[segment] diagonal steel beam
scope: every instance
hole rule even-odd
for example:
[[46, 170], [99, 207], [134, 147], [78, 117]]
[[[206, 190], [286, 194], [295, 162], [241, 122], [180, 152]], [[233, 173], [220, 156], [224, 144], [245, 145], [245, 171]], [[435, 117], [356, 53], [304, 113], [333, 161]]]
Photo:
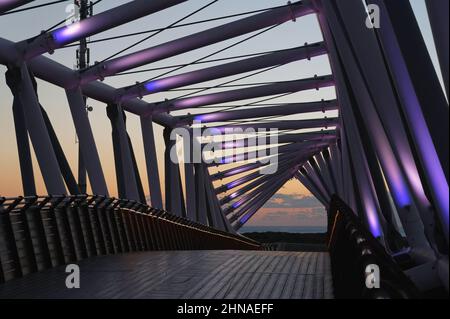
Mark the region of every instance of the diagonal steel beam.
[[[254, 172], [230, 182], [215, 189], [217, 194], [223, 193], [245, 184], [251, 181], [264, 175], [260, 170]], [[292, 161], [288, 161], [281, 164], [280, 163], [272, 164], [276, 169], [276, 171], [281, 171], [285, 170], [291, 166], [292, 166]], [[306, 149], [302, 152], [303, 157], [307, 155], [316, 153], [321, 149], [312, 147], [310, 149]], [[300, 157], [297, 156], [295, 159], [296, 161], [300, 161]], [[298, 150], [294, 154], [302, 154]]]
[[449, 13], [449, 1], [430, 0], [426, 0], [427, 11], [429, 16], [437, 51], [438, 56], [444, 83], [446, 89], [447, 99], [449, 96]]
[[334, 86], [333, 76], [329, 75], [316, 77], [272, 84], [222, 92], [196, 96], [164, 102], [155, 105], [150, 111], [154, 113], [164, 113], [172, 111], [194, 108], [202, 106], [211, 105], [249, 99], [287, 93], [292, 93], [314, 89], [318, 90], [327, 87]]
[[[39, 56], [26, 63], [36, 77], [62, 88], [69, 88], [74, 81], [76, 81], [77, 73], [71, 69], [44, 56]], [[85, 85], [81, 87], [83, 95], [106, 104], [115, 102], [113, 98], [115, 90], [116, 89], [108, 85], [97, 81]], [[14, 42], [0, 38], [0, 64], [9, 65], [14, 64], [14, 58], [18, 53]], [[139, 115], [144, 114], [149, 108], [149, 104], [144, 101], [136, 99], [123, 102], [122, 107], [127, 111]], [[152, 118], [154, 122], [164, 126], [174, 127], [175, 121], [170, 115], [162, 114], [155, 114]]]
[[221, 122], [233, 120], [243, 119], [258, 118], [278, 115], [283, 116], [298, 114], [302, 113], [321, 112], [337, 110], [339, 106], [337, 100], [326, 100], [328, 101], [323, 101], [304, 103], [293, 103], [271, 107], [253, 108], [254, 107], [240, 110], [219, 112], [182, 116], [177, 119], [179, 119], [178, 124], [191, 124], [195, 121], [199, 121], [203, 124], [206, 123]]
[[239, 210], [240, 208], [245, 209], [246, 206], [261, 193], [275, 184], [282, 178], [286, 177], [290, 173], [285, 171], [278, 175], [272, 175], [269, 179], [262, 183], [256, 188], [247, 194], [243, 196], [232, 204], [227, 207], [223, 210], [226, 216], [232, 216], [234, 212]]
[[244, 73], [256, 70], [289, 63], [305, 59], [309, 59], [316, 56], [326, 54], [326, 49], [324, 43], [315, 43], [313, 44], [291, 49], [279, 51], [251, 58], [198, 70], [155, 80], [123, 88], [117, 90], [117, 100], [123, 101], [134, 98], [195, 84]]
[[[203, 132], [203, 136], [212, 136], [222, 134], [239, 134], [239, 131], [256, 130], [268, 130], [272, 129], [281, 130], [298, 130], [303, 129], [326, 128], [338, 126], [338, 118], [333, 117], [329, 118], [326, 117], [321, 119], [299, 120], [290, 120], [275, 122], [277, 121], [269, 122], [259, 122], [244, 124], [229, 125], [212, 127]], [[253, 132], [243, 132], [246, 134], [249, 134]]]
[[267, 201], [278, 192], [281, 187], [291, 178], [294, 173], [293, 171], [290, 171], [288, 175], [276, 183], [272, 185], [258, 196], [248, 203], [245, 208], [239, 211], [230, 221], [235, 229], [238, 230], [254, 216], [258, 212], [260, 208], [264, 206]]
[[[232, 177], [250, 171], [270, 165], [275, 158], [279, 156], [278, 162], [281, 163], [287, 160], [292, 160], [292, 158], [296, 153], [285, 153], [283, 154], [279, 154], [268, 157], [266, 161], [262, 162], [258, 162], [246, 164], [221, 172], [217, 172], [217, 173], [210, 176], [214, 180], [220, 180]], [[303, 152], [298, 152], [298, 153], [303, 154]]]
[[281, 169], [275, 174], [266, 175], [252, 182], [253, 186], [251, 189], [248, 189], [244, 192], [241, 191], [246, 187], [244, 187], [233, 194], [237, 194], [240, 190], [240, 196], [236, 195], [232, 198], [226, 201], [228, 202], [233, 201], [243, 194], [243, 196], [236, 201], [231, 205], [228, 208], [224, 209], [224, 213], [228, 214], [242, 206], [247, 202], [253, 199], [259, 190], [267, 185], [271, 185], [282, 176], [289, 174], [290, 170], [294, 165], [298, 166], [308, 158], [311, 154], [305, 155], [307, 154], [294, 156], [293, 153], [289, 160], [284, 162], [282, 166], [288, 169]]
[[1, 0], [0, 3], [0, 13], [3, 13], [18, 7], [22, 6], [26, 4], [35, 1], [33, 0]]
[[21, 59], [28, 60], [47, 52], [51, 53], [55, 50], [75, 41], [88, 37], [140, 18], [186, 1], [187, 0], [154, 0], [150, 1], [144, 0], [135, 0], [96, 15], [91, 17], [57, 29], [49, 33], [45, 33], [31, 40], [25, 40], [18, 43], [18, 47], [21, 54]]
[[[256, 207], [261, 207], [281, 188], [289, 178], [289, 172], [287, 172], [277, 180], [255, 191], [253, 195], [252, 199], [245, 203], [246, 204], [232, 214], [229, 214], [229, 221], [233, 224], [247, 212], [251, 210]], [[259, 203], [262, 206], [258, 206]]]
[[273, 155], [299, 151], [308, 151], [312, 149], [320, 149], [329, 146], [329, 144], [335, 142], [335, 139], [329, 139], [331, 140], [315, 141], [310, 141], [306, 142], [294, 143], [289, 144], [280, 146], [275, 146], [264, 149], [253, 151], [244, 152], [232, 155], [214, 159], [210, 165], [210, 166], [227, 165], [255, 159], [265, 158], [269, 158]]
[[194, 50], [242, 35], [291, 20], [314, 12], [310, 5], [305, 4], [304, 2], [299, 1], [286, 6], [274, 9], [210, 29], [200, 32], [156, 46], [101, 63], [85, 72], [81, 74], [81, 83], [85, 83], [110, 76], [118, 73], [144, 65]]
[[307, 175], [301, 174], [300, 171], [295, 174], [295, 178], [297, 178], [300, 183], [308, 189], [316, 198], [318, 200], [326, 207], [328, 207], [329, 203], [325, 198], [325, 197], [320, 191], [314, 184]]
[[[324, 130], [308, 132], [300, 133], [289, 133], [281, 132], [280, 134], [276, 134], [280, 143], [285, 143], [302, 141], [315, 140], [319, 140], [328, 136], [337, 136], [338, 132], [334, 129], [330, 129], [328, 130]], [[258, 138], [261, 141], [265, 139], [268, 143], [272, 135], [270, 131], [264, 131], [262, 132], [250, 133], [246, 136], [235, 138], [231, 140], [227, 140], [221, 141], [214, 140], [215, 143], [223, 149], [246, 147], [250, 144], [250, 139]], [[228, 137], [228, 135], [219, 134], [221, 135], [214, 135], [213, 134], [214, 138], [221, 137]], [[211, 142], [208, 140], [203, 140], [201, 145], [204, 145]]]
[[[214, 152], [225, 151], [236, 151], [239, 149], [244, 149], [244, 152], [234, 152], [233, 156], [237, 156], [247, 154], [251, 154], [257, 152], [248, 150], [257, 147], [262, 151], [266, 150], [271, 150], [275, 145], [300, 143], [307, 142], [317, 142], [317, 143], [337, 140], [336, 139], [336, 135], [334, 130], [315, 133], [289, 134], [278, 136], [277, 135], [275, 140], [273, 137], [260, 136], [253, 139], [248, 138], [234, 141], [216, 142], [213, 144], [215, 145]], [[205, 151], [209, 145], [206, 143], [203, 149]], [[260, 148], [263, 146], [267, 146], [269, 148]]]
[[231, 194], [220, 199], [220, 205], [224, 205], [251, 191], [256, 188], [260, 185], [266, 182], [274, 176], [276, 175], [279, 176], [283, 174], [285, 172], [278, 172], [277, 174], [269, 175], [264, 175], [254, 180], [250, 183], [237, 190]]

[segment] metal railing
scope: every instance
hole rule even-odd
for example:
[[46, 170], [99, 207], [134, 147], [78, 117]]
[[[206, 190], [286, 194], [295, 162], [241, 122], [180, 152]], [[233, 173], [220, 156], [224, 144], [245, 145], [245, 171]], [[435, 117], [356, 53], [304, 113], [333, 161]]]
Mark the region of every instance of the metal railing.
[[260, 244], [243, 236], [235, 235], [206, 226], [133, 201], [83, 195], [81, 196], [63, 196], [0, 198], [0, 283], [31, 273], [101, 255], [116, 254], [131, 252], [159, 250], [258, 250], [262, 249]]
[[[346, 298], [357, 299], [361, 298], [370, 299], [407, 299], [420, 297], [416, 287], [404, 273], [397, 261], [387, 253], [383, 246], [378, 242], [354, 213], [339, 197], [333, 196], [329, 210], [328, 247], [331, 259], [335, 296], [339, 298]], [[379, 274], [369, 273], [368, 269], [373, 269], [372, 265], [379, 269]], [[377, 276], [370, 278], [367, 276]]]

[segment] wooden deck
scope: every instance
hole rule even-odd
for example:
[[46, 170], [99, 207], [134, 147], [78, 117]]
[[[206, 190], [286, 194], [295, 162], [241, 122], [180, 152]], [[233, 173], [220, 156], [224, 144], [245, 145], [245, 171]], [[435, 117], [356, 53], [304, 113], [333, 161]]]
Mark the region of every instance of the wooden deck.
[[150, 252], [98, 257], [80, 262], [81, 289], [67, 289], [65, 285], [66, 274], [64, 266], [30, 275], [0, 285], [0, 298], [108, 298], [165, 299], [328, 299], [333, 298], [332, 280], [328, 252], [238, 251], [175, 251], [171, 252]]

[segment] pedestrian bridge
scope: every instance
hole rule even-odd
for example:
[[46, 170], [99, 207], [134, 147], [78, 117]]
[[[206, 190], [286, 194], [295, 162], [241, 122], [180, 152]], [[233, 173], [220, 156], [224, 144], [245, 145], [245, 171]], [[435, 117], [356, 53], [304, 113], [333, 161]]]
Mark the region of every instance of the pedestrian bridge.
[[[16, 15], [56, 5], [62, 1], [33, 5], [33, 0], [0, 0], [0, 66], [6, 80], [0, 83], [2, 113], [7, 105], [13, 106], [0, 118], [1, 154], [0, 168], [10, 174], [13, 165], [18, 170], [14, 180], [23, 190], [11, 192], [1, 176], [0, 217], [0, 297], [7, 298], [334, 298], [411, 298], [448, 295], [449, 199], [448, 177], [449, 159], [448, 21], [449, 1], [427, 0], [418, 16], [408, 0], [346, 0], [260, 1], [235, 1], [236, 7], [227, 5], [232, 1], [133, 0], [114, 7], [111, 1], [76, 1], [82, 13], [76, 22], [63, 21], [49, 28], [43, 19], [30, 18], [35, 34], [16, 35], [23, 28]], [[300, 182], [325, 209], [328, 217], [327, 252], [279, 252], [238, 233], [289, 181]], [[72, 264], [80, 265], [81, 289], [65, 289], [65, 266]], [[140, 19], [137, 32], [97, 38], [102, 33]], [[101, 62], [90, 63], [88, 46], [100, 45], [111, 44]], [[78, 46], [76, 68], [65, 59], [73, 46]], [[58, 114], [47, 114], [58, 90]], [[78, 144], [75, 160], [68, 152], [75, 134]], [[164, 24], [153, 30], [140, 29], [157, 20]], [[423, 34], [418, 18], [427, 17], [427, 32]], [[122, 41], [139, 35], [144, 37], [130, 45]], [[176, 37], [158, 39], [171, 31]], [[309, 20], [307, 32], [299, 24]], [[259, 7], [262, 2], [275, 4], [271, 7]]]
[[[419, 292], [398, 263], [406, 265], [408, 261], [396, 260], [387, 254], [383, 247], [355, 216], [343, 202], [334, 197], [329, 215], [328, 252], [291, 252], [269, 251], [261, 244], [242, 236], [222, 231], [184, 219], [133, 201], [83, 196], [56, 197], [0, 198], [0, 266], [0, 298], [112, 298], [213, 299], [217, 298], [252, 299], [330, 299], [337, 293], [340, 298], [380, 297], [387, 298], [410, 298], [418, 296]], [[383, 274], [384, 287], [372, 292], [366, 285], [367, 279], [366, 268], [375, 263]], [[81, 288], [69, 290], [67, 265], [77, 265]]]

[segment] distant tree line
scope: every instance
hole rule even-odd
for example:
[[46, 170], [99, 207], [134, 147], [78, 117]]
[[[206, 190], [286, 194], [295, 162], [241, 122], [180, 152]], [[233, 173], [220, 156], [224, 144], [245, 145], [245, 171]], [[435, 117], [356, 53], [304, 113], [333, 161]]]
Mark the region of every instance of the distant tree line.
[[257, 241], [261, 243], [277, 243], [281, 242], [288, 243], [311, 244], [326, 244], [326, 233], [310, 233], [306, 234], [298, 233], [271, 232], [254, 232], [252, 233], [244, 233], [243, 235], [247, 237]]

